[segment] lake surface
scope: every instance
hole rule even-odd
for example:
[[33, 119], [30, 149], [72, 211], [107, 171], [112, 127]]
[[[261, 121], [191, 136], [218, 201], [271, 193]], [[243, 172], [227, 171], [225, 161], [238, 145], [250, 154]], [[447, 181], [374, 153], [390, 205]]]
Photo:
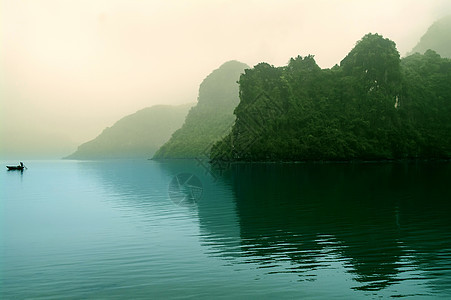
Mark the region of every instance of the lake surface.
[[299, 298], [322, 299], [336, 298], [351, 299], [414, 296], [418, 298], [444, 298], [451, 295], [451, 163], [325, 164], [237, 164], [224, 171], [207, 169], [197, 161], [158, 162], [144, 160], [140, 161], [27, 161], [28, 171], [0, 171], [0, 299], [85, 299], [112, 298], [123, 299], [156, 298], [184, 299], [237, 298]]

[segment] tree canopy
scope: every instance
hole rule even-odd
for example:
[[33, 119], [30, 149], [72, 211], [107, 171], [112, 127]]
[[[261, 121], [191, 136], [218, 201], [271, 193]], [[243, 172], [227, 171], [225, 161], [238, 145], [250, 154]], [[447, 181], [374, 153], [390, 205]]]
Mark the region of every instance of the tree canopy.
[[441, 57], [431, 49], [424, 54], [416, 54], [401, 60], [394, 42], [377, 34], [366, 34], [340, 63], [331, 69], [322, 69], [316, 64], [313, 56], [291, 58], [287, 66], [277, 68], [263, 62], [248, 70], [239, 79], [239, 89], [240, 102], [235, 111], [236, 121], [230, 134], [213, 146], [210, 157], [214, 160], [234, 160], [256, 161], [279, 160], [285, 161], [304, 160], [360, 160], [414, 158], [451, 158], [451, 61]]

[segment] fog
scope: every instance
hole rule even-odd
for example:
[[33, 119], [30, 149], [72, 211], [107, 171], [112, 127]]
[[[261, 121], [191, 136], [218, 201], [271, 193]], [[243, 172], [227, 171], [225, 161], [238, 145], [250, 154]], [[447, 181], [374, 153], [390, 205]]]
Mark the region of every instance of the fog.
[[339, 63], [361, 37], [368, 32], [379, 33], [395, 41], [401, 56], [412, 49], [433, 22], [443, 16], [451, 13], [451, 0], [423, 0], [371, 1], [353, 0], [319, 1], [219, 0], [215, 1], [121, 0], [82, 0], [72, 1], [42, 0], [36, 1], [1, 0], [0, 13], [0, 158], [62, 157], [73, 152], [79, 144], [93, 138], [123, 116], [155, 104], [179, 104], [196, 101], [199, 83], [210, 73], [226, 61], [235, 59], [252, 66], [263, 61], [278, 66], [286, 64], [290, 57], [312, 54], [323, 69]]

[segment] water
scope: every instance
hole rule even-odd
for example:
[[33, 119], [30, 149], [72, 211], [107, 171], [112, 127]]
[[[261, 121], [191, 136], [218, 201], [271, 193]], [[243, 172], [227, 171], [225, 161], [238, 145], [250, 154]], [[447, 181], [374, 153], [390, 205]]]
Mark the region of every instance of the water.
[[321, 299], [336, 298], [351, 299], [414, 296], [418, 298], [444, 298], [451, 295], [451, 163], [369, 164], [238, 164], [223, 172], [219, 170], [210, 173], [194, 161], [157, 162], [143, 161], [76, 162], [72, 161], [27, 161], [28, 171], [0, 171], [0, 299], [105, 299], [173, 298], [178, 299], [227, 298], [302, 298]]

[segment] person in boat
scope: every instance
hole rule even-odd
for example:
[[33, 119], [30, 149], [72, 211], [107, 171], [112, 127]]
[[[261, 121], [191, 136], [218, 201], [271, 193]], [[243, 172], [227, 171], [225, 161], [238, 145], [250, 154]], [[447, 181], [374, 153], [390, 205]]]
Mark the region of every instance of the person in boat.
[[20, 162], [20, 166], [23, 170], [24, 167], [23, 162]]

